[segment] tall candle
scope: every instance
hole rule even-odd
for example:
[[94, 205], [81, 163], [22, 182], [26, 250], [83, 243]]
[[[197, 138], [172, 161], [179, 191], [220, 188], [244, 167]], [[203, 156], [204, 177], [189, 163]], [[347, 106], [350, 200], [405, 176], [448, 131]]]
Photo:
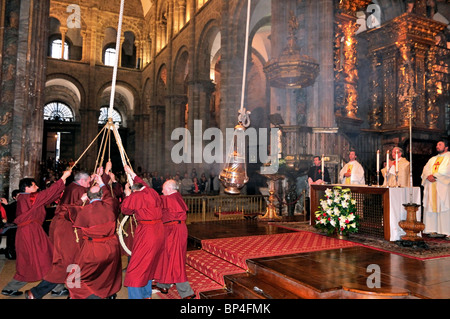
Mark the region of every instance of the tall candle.
[[380, 170], [380, 150], [377, 150], [376, 165], [376, 171], [379, 172]]
[[388, 149], [386, 156], [386, 176], [389, 171], [390, 166], [389, 163], [389, 151]]
[[396, 172], [400, 171], [399, 170], [398, 163], [398, 152], [396, 152], [395, 156], [396, 160], [395, 167]]
[[322, 154], [321, 163], [321, 171], [323, 175], [324, 169], [324, 154]]

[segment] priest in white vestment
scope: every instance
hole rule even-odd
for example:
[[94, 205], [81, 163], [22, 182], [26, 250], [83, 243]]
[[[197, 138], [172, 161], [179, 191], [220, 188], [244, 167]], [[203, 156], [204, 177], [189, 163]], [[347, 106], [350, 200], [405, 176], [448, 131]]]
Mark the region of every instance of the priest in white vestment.
[[[390, 165], [388, 172], [388, 179], [386, 176], [387, 167], [383, 168], [381, 172], [384, 178], [384, 182], [382, 186], [394, 187], [398, 186], [399, 187], [410, 187], [410, 164], [408, 160], [403, 156], [403, 150], [398, 147], [394, 147], [391, 153], [392, 155], [392, 161], [390, 161]], [[396, 170], [398, 167], [398, 183], [396, 176]], [[396, 164], [396, 156], [398, 159], [398, 164]]]
[[434, 234], [435, 233], [450, 236], [450, 154], [448, 151], [448, 141], [438, 141], [436, 148], [438, 154], [430, 159], [424, 167], [422, 175], [422, 184], [424, 188], [423, 204], [424, 208], [424, 222], [425, 226], [424, 233]]
[[355, 151], [349, 151], [349, 162], [340, 170], [339, 177], [339, 181], [341, 184], [354, 185], [365, 185], [364, 170], [362, 166], [356, 159], [357, 157]]

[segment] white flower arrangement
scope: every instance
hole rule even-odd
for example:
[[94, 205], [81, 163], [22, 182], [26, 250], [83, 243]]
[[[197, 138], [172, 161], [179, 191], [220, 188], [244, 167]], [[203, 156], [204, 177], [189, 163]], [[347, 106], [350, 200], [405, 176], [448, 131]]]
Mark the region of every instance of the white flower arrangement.
[[315, 227], [327, 231], [328, 235], [330, 235], [336, 232], [343, 235], [347, 235], [350, 233], [354, 233], [358, 231], [359, 223], [359, 217], [356, 213], [356, 200], [352, 199], [350, 188], [342, 189], [342, 187], [336, 186], [332, 189], [328, 188], [325, 192], [325, 199], [321, 199], [320, 202], [319, 210], [315, 212], [316, 219], [316, 223]]

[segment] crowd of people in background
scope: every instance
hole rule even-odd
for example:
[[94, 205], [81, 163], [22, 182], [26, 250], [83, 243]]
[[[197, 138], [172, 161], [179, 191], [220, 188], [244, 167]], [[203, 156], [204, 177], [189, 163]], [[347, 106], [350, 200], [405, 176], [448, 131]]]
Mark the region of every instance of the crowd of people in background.
[[[141, 167], [137, 167], [136, 174], [140, 177], [151, 187], [160, 194], [162, 194], [162, 186], [165, 181], [172, 179], [176, 181], [178, 186], [178, 191], [183, 195], [218, 195], [220, 190], [220, 182], [217, 174], [213, 172], [206, 172], [198, 173], [196, 168], [192, 168], [190, 172], [178, 172], [161, 174], [157, 171], [151, 172], [144, 171]], [[55, 161], [53, 158], [49, 158], [41, 167], [41, 179], [40, 183], [42, 189], [47, 188], [59, 179], [59, 178], [68, 167], [72, 167], [74, 163], [73, 159], [65, 160], [63, 159]], [[124, 187], [127, 182], [127, 176], [123, 169], [115, 172], [116, 181]], [[78, 166], [74, 165], [73, 171], [79, 170]]]

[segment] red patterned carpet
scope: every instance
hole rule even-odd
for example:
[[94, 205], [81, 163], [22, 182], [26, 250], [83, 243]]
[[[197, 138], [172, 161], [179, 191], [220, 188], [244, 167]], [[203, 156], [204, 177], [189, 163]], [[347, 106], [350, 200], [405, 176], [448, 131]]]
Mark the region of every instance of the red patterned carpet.
[[[271, 235], [263, 235], [202, 240], [202, 250], [187, 251], [187, 275], [192, 288], [197, 295], [201, 292], [223, 288], [225, 275], [241, 273], [247, 270], [247, 265], [246, 260], [255, 258], [284, 255], [314, 251], [343, 248], [356, 246], [357, 244], [347, 241], [329, 237], [309, 232], [298, 231], [298, 232], [277, 234]], [[157, 294], [164, 299], [179, 299], [180, 297], [174, 285], [167, 295]]]
[[[223, 286], [214, 281], [210, 278], [204, 274], [186, 264], [186, 269], [187, 275], [189, 282], [197, 297], [195, 298], [199, 299], [199, 293], [205, 291], [214, 290], [223, 288]], [[162, 299], [181, 299], [180, 295], [179, 295], [175, 285], [170, 288], [168, 294], [165, 295], [158, 292], [158, 296]]]
[[271, 235], [263, 235], [243, 237], [237, 237], [221, 239], [210, 239], [202, 241], [202, 249], [207, 251], [240, 267], [247, 270], [246, 260], [256, 258], [275, 256], [323, 250], [343, 248], [355, 246], [355, 243], [308, 232], [294, 232], [292, 233], [287, 233]]
[[235, 274], [244, 272], [246, 270], [233, 264], [204, 250], [196, 250], [194, 251], [188, 251], [187, 256], [187, 264], [196, 269], [202, 273], [207, 275], [216, 282], [222, 285], [225, 285], [224, 278], [225, 275]]

